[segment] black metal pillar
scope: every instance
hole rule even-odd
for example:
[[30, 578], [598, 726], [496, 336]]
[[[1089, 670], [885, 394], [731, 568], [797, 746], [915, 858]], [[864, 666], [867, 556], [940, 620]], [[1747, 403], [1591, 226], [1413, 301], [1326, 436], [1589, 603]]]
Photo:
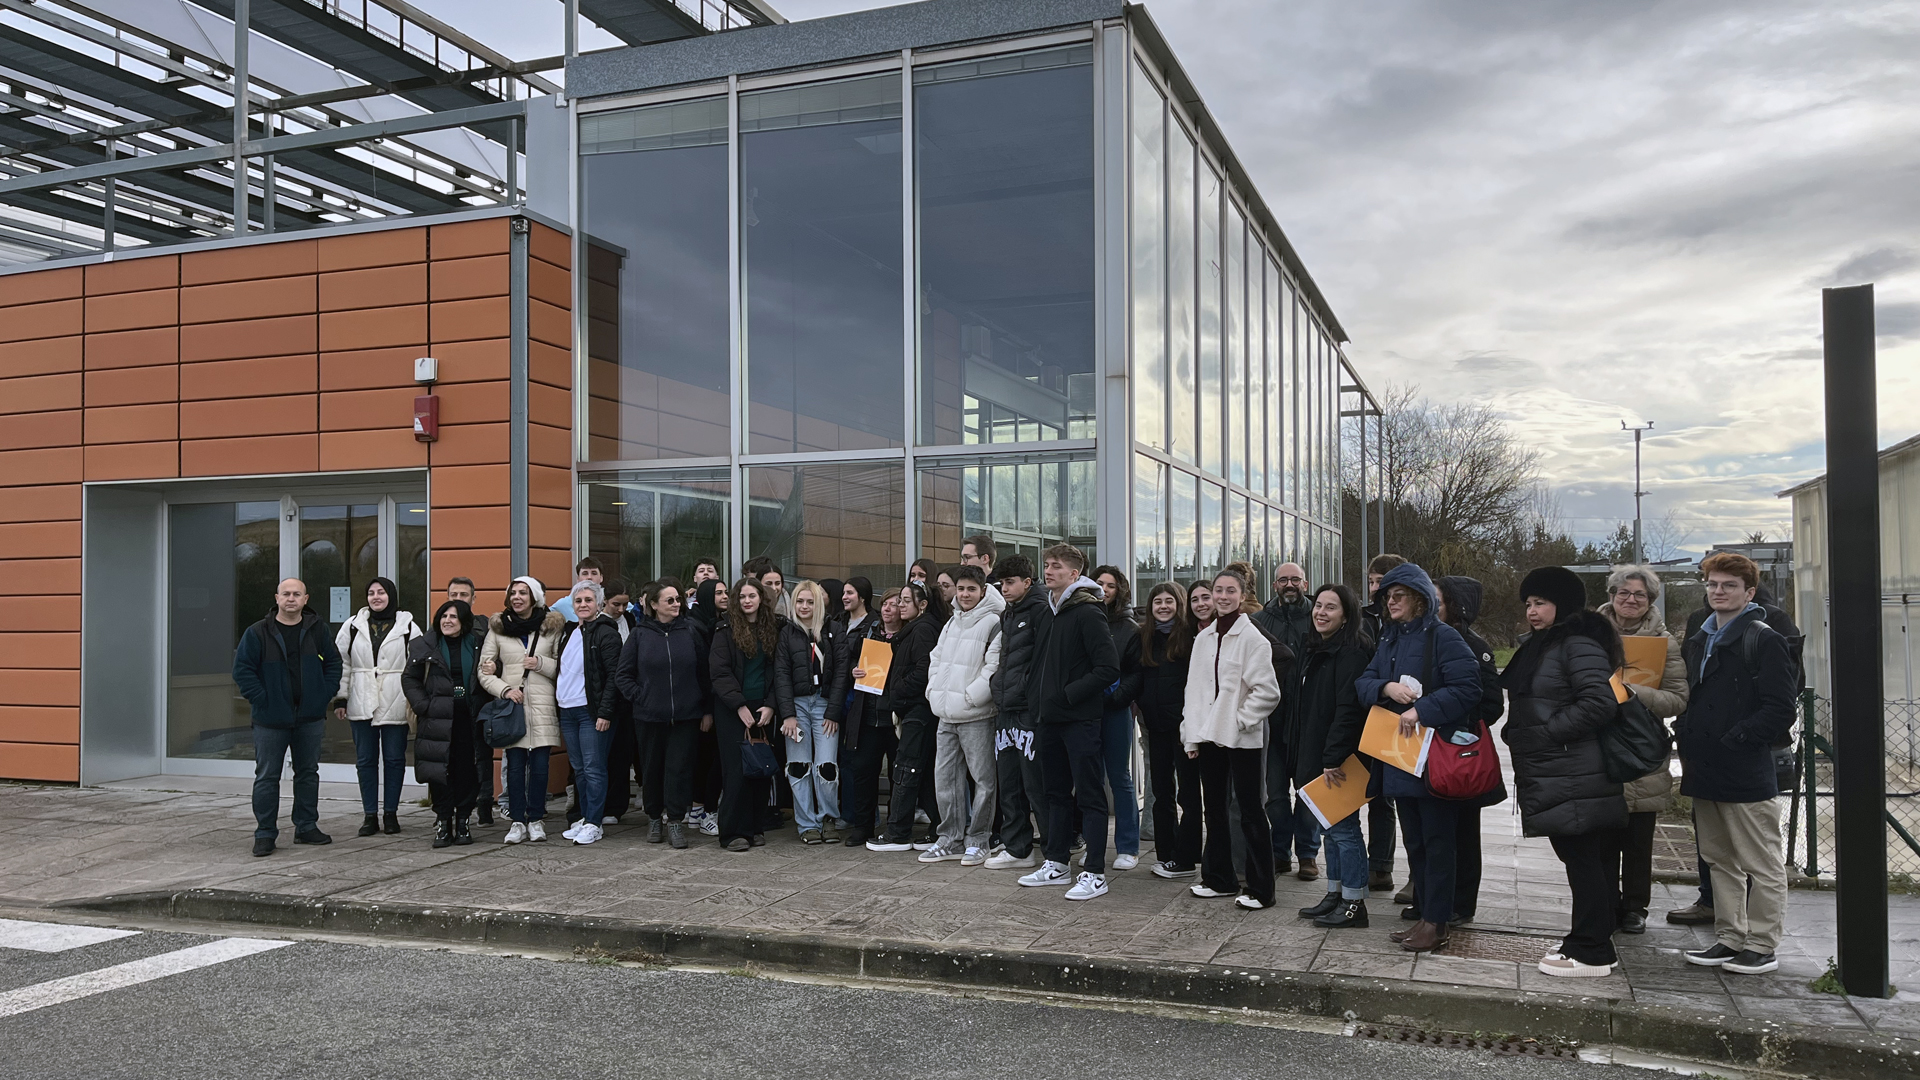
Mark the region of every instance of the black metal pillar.
[[1889, 959], [1881, 606], [1881, 570], [1873, 286], [1868, 285], [1823, 290], [1825, 365], [1827, 555], [1830, 594], [1829, 647], [1833, 716], [1838, 963], [1841, 982], [1850, 996], [1888, 997]]

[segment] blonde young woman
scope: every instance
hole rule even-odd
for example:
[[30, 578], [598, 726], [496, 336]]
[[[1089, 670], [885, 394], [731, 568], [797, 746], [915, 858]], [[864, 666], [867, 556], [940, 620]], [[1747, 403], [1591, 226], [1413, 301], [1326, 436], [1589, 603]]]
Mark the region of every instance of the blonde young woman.
[[838, 784], [838, 723], [825, 718], [835, 679], [834, 657], [845, 628], [827, 617], [828, 599], [825, 589], [810, 579], [797, 582], [790, 597], [794, 617], [782, 622], [776, 663], [787, 672], [783, 681], [791, 695], [780, 702], [784, 713], [780, 731], [787, 740], [785, 776], [792, 791], [795, 823], [800, 839], [809, 845], [825, 843], [840, 814]]
[[489, 696], [522, 702], [525, 709], [527, 734], [505, 751], [504, 775], [512, 824], [504, 840], [510, 844], [545, 841], [544, 817], [551, 749], [563, 745], [558, 718], [557, 679], [559, 670], [558, 649], [565, 619], [543, 606], [544, 593], [535, 578], [516, 577], [506, 593], [507, 609], [492, 618], [481, 656], [481, 684]]

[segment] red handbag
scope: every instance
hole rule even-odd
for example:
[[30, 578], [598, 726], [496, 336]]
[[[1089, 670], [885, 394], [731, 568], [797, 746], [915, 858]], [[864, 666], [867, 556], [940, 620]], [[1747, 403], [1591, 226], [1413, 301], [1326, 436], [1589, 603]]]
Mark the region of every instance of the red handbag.
[[1501, 769], [1499, 757], [1485, 720], [1478, 723], [1478, 741], [1464, 746], [1436, 737], [1430, 743], [1427, 760], [1427, 787], [1435, 797], [1453, 800], [1474, 800], [1485, 796], [1501, 783]]

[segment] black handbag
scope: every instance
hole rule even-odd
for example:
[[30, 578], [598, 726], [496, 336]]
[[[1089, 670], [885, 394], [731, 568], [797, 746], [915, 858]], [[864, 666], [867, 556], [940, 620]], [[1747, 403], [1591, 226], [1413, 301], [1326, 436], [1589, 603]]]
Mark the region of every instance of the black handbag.
[[1618, 704], [1615, 721], [1599, 730], [1599, 739], [1607, 779], [1616, 783], [1630, 783], [1666, 765], [1671, 744], [1670, 735], [1664, 724], [1629, 690], [1627, 700]]
[[525, 710], [522, 703], [503, 697], [485, 704], [479, 712], [477, 718], [482, 736], [487, 745], [496, 749], [502, 749], [512, 746], [526, 737], [527, 729]]
[[742, 743], [742, 768], [743, 776], [748, 779], [770, 779], [779, 771], [777, 760], [770, 742], [763, 736], [757, 736], [750, 731], [747, 740]]

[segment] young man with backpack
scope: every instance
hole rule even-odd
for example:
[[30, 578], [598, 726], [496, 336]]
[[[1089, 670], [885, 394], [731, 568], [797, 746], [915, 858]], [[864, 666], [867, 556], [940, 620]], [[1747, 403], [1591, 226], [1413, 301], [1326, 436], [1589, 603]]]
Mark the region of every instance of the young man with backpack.
[[1710, 867], [1718, 902], [1713, 909], [1717, 943], [1709, 949], [1686, 953], [1687, 962], [1742, 974], [1761, 974], [1778, 969], [1775, 952], [1781, 932], [1787, 896], [1787, 873], [1782, 852], [1774, 748], [1790, 732], [1794, 719], [1794, 668], [1787, 639], [1764, 622], [1764, 610], [1754, 600], [1758, 579], [1757, 565], [1741, 554], [1720, 551], [1701, 562], [1711, 614], [1682, 646], [1690, 690], [1687, 708], [1675, 725], [1683, 768], [1681, 793], [1692, 798], [1700, 857]]

